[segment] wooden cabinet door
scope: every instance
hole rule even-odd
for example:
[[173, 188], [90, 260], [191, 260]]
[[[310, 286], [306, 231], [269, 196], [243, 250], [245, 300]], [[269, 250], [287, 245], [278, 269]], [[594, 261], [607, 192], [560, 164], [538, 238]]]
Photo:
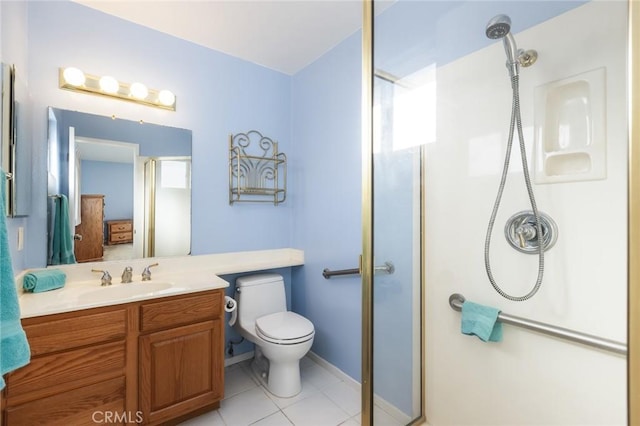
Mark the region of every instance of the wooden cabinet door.
[[103, 256], [104, 226], [104, 195], [81, 195], [81, 223], [75, 229], [75, 233], [82, 236], [82, 240], [75, 240], [74, 251], [77, 263], [101, 260]]
[[140, 337], [139, 346], [139, 407], [146, 422], [153, 425], [205, 407], [216, 408], [223, 396], [224, 380], [224, 360], [222, 319], [213, 320], [148, 334]]

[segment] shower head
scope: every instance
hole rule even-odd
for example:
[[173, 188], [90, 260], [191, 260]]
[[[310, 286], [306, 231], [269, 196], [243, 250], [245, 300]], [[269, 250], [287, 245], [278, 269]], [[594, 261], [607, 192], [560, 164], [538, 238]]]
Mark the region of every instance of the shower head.
[[511, 26], [511, 21], [509, 16], [501, 14], [496, 16], [489, 21], [486, 28], [486, 36], [490, 39], [499, 39], [504, 37], [510, 32]]
[[511, 77], [517, 76], [519, 73], [519, 62], [517, 56], [517, 48], [515, 40], [510, 31], [511, 29], [511, 21], [508, 15], [501, 14], [492, 18], [488, 23], [486, 29], [486, 36], [491, 39], [502, 39], [507, 59], [507, 63], [506, 65], [509, 70]]

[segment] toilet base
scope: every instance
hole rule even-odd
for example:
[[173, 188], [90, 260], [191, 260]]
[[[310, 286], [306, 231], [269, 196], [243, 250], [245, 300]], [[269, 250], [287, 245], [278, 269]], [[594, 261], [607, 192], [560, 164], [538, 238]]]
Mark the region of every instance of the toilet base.
[[254, 359], [251, 364], [251, 368], [254, 375], [259, 381], [269, 392], [278, 397], [285, 398], [293, 397], [300, 393], [302, 389], [300, 375], [299, 360], [289, 360], [285, 362], [274, 362], [266, 358], [259, 347], [256, 346]]

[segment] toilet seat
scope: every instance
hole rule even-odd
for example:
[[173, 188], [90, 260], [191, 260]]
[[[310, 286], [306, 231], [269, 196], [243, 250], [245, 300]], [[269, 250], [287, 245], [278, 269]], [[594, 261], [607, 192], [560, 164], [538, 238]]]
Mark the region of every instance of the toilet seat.
[[304, 317], [293, 312], [285, 311], [287, 312], [279, 312], [271, 314], [258, 318], [255, 323], [256, 334], [262, 339], [268, 342], [285, 345], [291, 345], [301, 343], [312, 339], [314, 335], [314, 328], [312, 323]]

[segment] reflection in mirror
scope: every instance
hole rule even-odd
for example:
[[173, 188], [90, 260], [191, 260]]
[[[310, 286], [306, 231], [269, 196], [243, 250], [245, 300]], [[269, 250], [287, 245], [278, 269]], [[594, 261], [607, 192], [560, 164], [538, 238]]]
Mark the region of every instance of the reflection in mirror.
[[[48, 264], [73, 263], [65, 249], [70, 251], [77, 262], [126, 259], [155, 256], [186, 255], [190, 253], [191, 235], [191, 130], [182, 129], [118, 119], [49, 107], [48, 116], [49, 149], [48, 170]], [[62, 232], [68, 239], [68, 244], [61, 243], [60, 230], [66, 226], [68, 230]]]

